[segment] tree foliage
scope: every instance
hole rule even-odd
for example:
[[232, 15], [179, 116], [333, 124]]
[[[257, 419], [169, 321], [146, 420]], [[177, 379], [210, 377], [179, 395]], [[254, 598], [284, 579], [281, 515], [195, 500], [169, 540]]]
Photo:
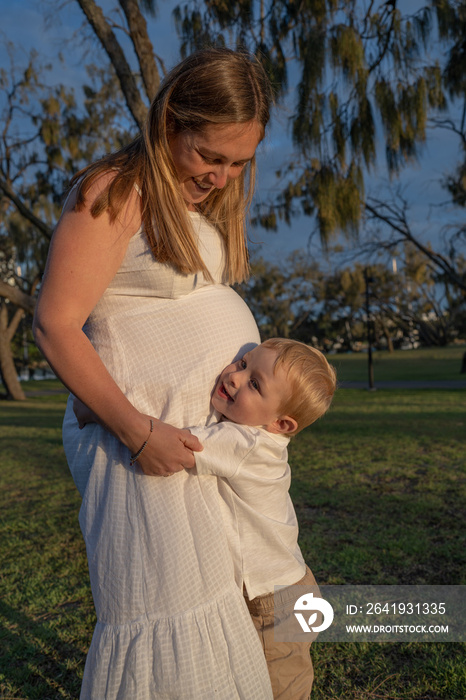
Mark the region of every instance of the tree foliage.
[[[0, 242], [4, 263], [0, 268], [0, 329], [3, 337], [0, 346], [0, 373], [9, 396], [18, 399], [24, 398], [14, 370], [11, 343], [19, 323], [25, 314], [33, 314], [37, 287], [44, 270], [49, 243], [63, 203], [63, 196], [71, 176], [90, 161], [107, 151], [118, 147], [128, 140], [128, 122], [121, 110], [121, 93], [114, 73], [107, 68], [88, 67], [89, 83], [83, 87], [83, 96], [79, 105], [73, 91], [61, 85], [48, 85], [46, 79], [50, 66], [41, 64], [36, 53], [31, 51], [25, 66], [17, 66], [15, 48], [9, 44], [10, 67], [0, 70], [0, 107], [3, 127], [0, 143]], [[12, 275], [11, 270], [19, 267], [22, 273]]]
[[426, 63], [423, 54], [432, 26], [431, 9], [427, 7], [413, 14], [404, 14], [396, 1], [363, 3], [352, 0], [303, 0], [299, 2], [284, 0], [263, 0], [259, 2], [235, 0], [227, 2], [188, 3], [176, 14], [185, 52], [206, 43], [232, 43], [246, 46], [264, 60], [275, 83], [277, 96], [283, 95], [292, 77], [296, 82], [291, 120], [291, 132], [298, 158], [285, 165], [283, 173], [288, 179], [287, 191], [260, 217], [263, 225], [274, 225], [277, 216], [287, 219], [291, 214], [290, 201], [298, 199], [306, 213], [316, 212], [321, 235], [325, 241], [336, 230], [353, 232], [358, 229], [364, 209], [364, 181], [376, 162], [377, 147], [377, 121], [382, 125], [387, 162], [390, 173], [396, 173], [407, 162], [416, 156], [426, 137], [426, 126], [429, 109], [443, 109], [446, 104], [439, 65], [435, 62]]
[[[444, 175], [444, 186], [454, 204], [463, 208], [466, 202], [466, 44], [466, 13], [464, 0], [425, 0], [425, 7], [409, 14], [398, 0], [189, 0], [174, 11], [183, 54], [207, 43], [244, 46], [258, 55], [270, 74], [278, 103], [288, 105], [292, 152], [278, 174], [283, 186], [278, 196], [257, 210], [256, 222], [273, 229], [280, 219], [291, 223], [297, 209], [314, 218], [325, 246], [331, 245], [334, 236], [341, 232], [364, 252], [404, 255], [406, 271], [410, 266], [406, 251], [418, 250], [435, 288], [443, 287], [449, 308], [464, 308], [465, 278], [465, 227], [458, 226], [445, 232], [445, 245], [439, 248], [422, 241], [409, 217], [405, 199], [376, 197], [369, 187], [384, 156], [388, 172], [393, 179], [422, 151], [430, 127], [449, 130], [459, 141], [457, 167]], [[21, 265], [22, 274], [13, 279], [2, 271], [0, 293], [10, 324], [17, 307], [30, 314], [38, 281], [42, 273], [51, 232], [57, 220], [69, 177], [92, 159], [125, 143], [143, 122], [148, 107], [165, 68], [148, 21], [156, 16], [155, 0], [117, 0], [104, 6], [96, 0], [74, 0], [105, 59], [87, 67], [87, 80], [81, 93], [47, 82], [48, 69], [33, 52], [25, 65], [18, 66], [10, 44], [10, 66], [0, 70], [0, 108], [2, 119], [0, 146], [0, 244], [7, 238], [13, 246], [9, 260]], [[256, 312], [270, 330], [285, 335], [303, 331], [310, 321], [307, 306], [312, 298], [321, 315], [312, 319], [313, 328], [331, 328], [337, 320], [346, 335], [353, 333], [350, 323], [361, 323], [350, 296], [360, 297], [361, 271], [339, 270], [331, 282], [313, 265], [304, 271], [304, 258], [295, 253], [288, 273], [264, 263], [255, 267], [259, 277], [249, 284], [248, 298], [261, 300]], [[443, 43], [437, 53], [428, 50], [436, 39]], [[347, 313], [343, 313], [335, 300], [344, 301]], [[295, 301], [289, 305], [289, 289]]]
[[[127, 143], [144, 122], [148, 106], [159, 86], [163, 60], [154, 50], [144, 14], [156, 16], [155, 0], [118, 0], [107, 15], [95, 0], [76, 0], [84, 15], [86, 24], [93, 31], [109, 61], [86, 66], [88, 80], [82, 87], [82, 95], [62, 85], [47, 84], [46, 74], [52, 66], [41, 65], [37, 54], [32, 51], [25, 66], [17, 66], [15, 47], [9, 43], [10, 67], [0, 69], [0, 106], [3, 128], [0, 144], [0, 245], [6, 240], [12, 244], [11, 259], [15, 265], [21, 263], [22, 275], [13, 279], [0, 276], [0, 294], [2, 309], [31, 313], [35, 303], [35, 291], [44, 269], [48, 246], [63, 203], [63, 196], [71, 176], [94, 159]], [[22, 398], [19, 386], [12, 371], [2, 376], [8, 395]], [[13, 336], [5, 330], [0, 347], [0, 355], [12, 366], [11, 341]], [[129, 57], [125, 41], [129, 36], [134, 53]], [[2, 315], [3, 328], [9, 327], [7, 317]]]
[[[280, 194], [259, 207], [255, 221], [265, 227], [275, 229], [281, 219], [291, 224], [297, 212], [313, 217], [325, 247], [337, 235], [347, 236], [353, 245], [370, 240], [375, 226], [383, 230], [384, 244], [395, 249], [402, 238], [430, 257], [430, 264], [443, 274], [451, 275], [452, 282], [465, 288], [464, 270], [459, 262], [466, 241], [464, 228], [449, 229], [447, 249], [431, 249], [404, 212], [403, 221], [387, 214], [386, 197], [374, 196], [371, 184], [385, 161], [389, 178], [393, 180], [422, 154], [430, 128], [447, 128], [458, 137], [461, 159], [455, 171], [444, 175], [444, 183], [456, 205], [466, 204], [466, 119], [465, 42], [466, 3], [462, 0], [426, 0], [425, 5], [412, 13], [400, 1], [324, 0], [253, 0], [211, 1], [206, 3], [190, 0], [179, 8], [176, 14], [184, 53], [207, 43], [228, 43], [249, 48], [263, 60], [273, 78], [278, 99], [286, 97], [294, 153], [277, 173], [283, 185]], [[404, 205], [402, 199], [395, 204], [399, 211]], [[438, 236], [434, 229], [431, 239]]]
[[[367, 266], [360, 263], [346, 264], [333, 270], [324, 269], [302, 251], [295, 251], [280, 263], [273, 263], [261, 258], [254, 260], [252, 278], [238, 289], [254, 313], [259, 325], [263, 339], [276, 336], [289, 337], [316, 345], [327, 351], [357, 351], [367, 346], [367, 329], [369, 320], [372, 326], [374, 346], [379, 349], [425, 345], [445, 345], [459, 338], [465, 340], [465, 311], [461, 293], [451, 285], [447, 277], [441, 278], [430, 267], [424, 256], [413, 246], [406, 244], [403, 254], [405, 265], [401, 270], [388, 268], [384, 261]], [[369, 318], [366, 305], [367, 297], [369, 302]]]

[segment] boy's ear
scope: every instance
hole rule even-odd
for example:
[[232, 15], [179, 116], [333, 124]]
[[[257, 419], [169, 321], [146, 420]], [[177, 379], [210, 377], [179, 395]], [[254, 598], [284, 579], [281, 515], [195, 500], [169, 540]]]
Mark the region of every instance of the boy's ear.
[[278, 433], [286, 435], [294, 432], [298, 429], [298, 425], [297, 421], [293, 418], [289, 416], [282, 416], [278, 418], [268, 426], [266, 426], [266, 429], [273, 433]]

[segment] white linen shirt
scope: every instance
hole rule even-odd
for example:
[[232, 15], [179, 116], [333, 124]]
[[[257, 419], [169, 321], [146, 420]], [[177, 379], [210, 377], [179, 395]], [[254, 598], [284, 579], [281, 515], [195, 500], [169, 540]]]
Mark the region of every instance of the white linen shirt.
[[227, 420], [207, 427], [190, 428], [191, 432], [198, 437], [204, 448], [202, 452], [195, 452], [197, 474], [217, 476], [223, 519], [234, 562], [236, 582], [241, 589], [245, 588], [249, 599], [273, 592], [275, 586], [287, 586], [296, 583], [304, 576], [306, 568], [298, 543], [298, 523], [289, 492], [291, 477], [287, 448], [289, 438], [280, 434], [272, 434], [264, 429], [236, 424]]

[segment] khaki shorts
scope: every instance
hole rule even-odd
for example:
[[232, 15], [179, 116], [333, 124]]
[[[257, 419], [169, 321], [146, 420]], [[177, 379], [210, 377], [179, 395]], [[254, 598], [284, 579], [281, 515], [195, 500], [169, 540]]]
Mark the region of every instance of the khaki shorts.
[[[296, 594], [293, 590], [294, 586], [288, 586], [280, 591], [257, 597], [252, 600], [245, 597], [246, 602], [254, 624], [260, 638], [266, 659], [272, 686], [274, 700], [308, 700], [310, 696], [314, 675], [310, 653], [311, 639], [308, 643], [298, 642], [277, 642], [274, 637], [274, 627], [275, 613], [279, 618], [281, 609], [289, 611], [296, 600]], [[294, 585], [317, 586], [316, 582], [311, 570], [308, 567], [304, 577]]]

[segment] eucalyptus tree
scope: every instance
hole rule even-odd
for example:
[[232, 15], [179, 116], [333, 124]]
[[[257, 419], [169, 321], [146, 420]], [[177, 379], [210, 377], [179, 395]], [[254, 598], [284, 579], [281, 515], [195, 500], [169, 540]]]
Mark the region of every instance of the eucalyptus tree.
[[[448, 231], [448, 246], [432, 247], [418, 234], [414, 223], [401, 212], [402, 204], [396, 200], [396, 215], [385, 206], [386, 197], [374, 197], [370, 187], [376, 176], [376, 168], [385, 163], [388, 177], [395, 180], [405, 166], [417, 159], [432, 132], [430, 127], [448, 128], [459, 137], [462, 160], [456, 172], [444, 178], [457, 204], [465, 204], [466, 160], [465, 108], [461, 106], [459, 120], [454, 121], [446, 110], [450, 101], [458, 112], [458, 103], [464, 104], [466, 93], [464, 75], [466, 25], [464, 0], [427, 0], [423, 3], [402, 3], [397, 0], [296, 0], [214, 0], [205, 4], [190, 0], [177, 8], [176, 15], [184, 53], [206, 43], [230, 44], [247, 47], [261, 57], [273, 78], [278, 99], [285, 97], [293, 152], [277, 173], [281, 184], [281, 193], [258, 210], [256, 222], [273, 229], [280, 219], [290, 222], [297, 213], [312, 216], [325, 246], [335, 235], [344, 234], [352, 245], [369, 240], [375, 228], [383, 232], [382, 244], [395, 250], [399, 241], [407, 240], [429, 258], [431, 266], [450, 277], [455, 285], [465, 288], [464, 267], [457, 255], [464, 249], [464, 231]], [[432, 51], [432, 45], [440, 40], [438, 51]], [[369, 236], [356, 237], [359, 232]]]
[[271, 262], [261, 257], [254, 257], [251, 266], [251, 278], [240, 285], [237, 290], [246, 300], [259, 326], [262, 339], [279, 336], [289, 338], [298, 338], [304, 324], [309, 332], [309, 324], [315, 304], [316, 295], [322, 276], [317, 262], [310, 262], [304, 251], [297, 250], [291, 253], [283, 260], [278, 263]]
[[8, 396], [17, 399], [25, 398], [14, 369], [11, 342], [20, 321], [26, 313], [30, 321], [34, 309], [36, 293], [44, 269], [49, 244], [55, 224], [60, 214], [63, 198], [70, 176], [97, 155], [121, 144], [129, 138], [121, 121], [120, 95], [115, 78], [108, 70], [91, 66], [88, 70], [89, 84], [84, 86], [82, 104], [78, 105], [74, 92], [61, 85], [47, 85], [47, 76], [50, 66], [42, 65], [36, 52], [31, 52], [25, 65], [18, 65], [14, 47], [9, 44], [10, 67], [0, 70], [0, 107], [2, 130], [0, 137], [0, 292], [0, 361], [1, 377]]
[[[72, 175], [95, 158], [128, 142], [143, 124], [149, 103], [158, 88], [164, 68], [162, 57], [157, 55], [149, 35], [144, 13], [154, 15], [156, 9], [153, 0], [118, 0], [106, 14], [95, 0], [76, 0], [84, 14], [86, 25], [98, 39], [108, 59], [86, 67], [88, 75], [81, 95], [62, 85], [49, 86], [45, 76], [50, 66], [41, 65], [37, 54], [32, 51], [26, 66], [17, 66], [14, 46], [9, 44], [10, 68], [0, 71], [0, 109], [4, 126], [0, 141], [0, 245], [5, 237], [13, 246], [10, 252], [16, 270], [20, 264], [21, 274], [14, 277], [0, 273], [0, 310], [2, 314], [2, 339], [0, 355], [5, 357], [8, 367], [13, 367], [10, 343], [17, 319], [25, 313], [32, 314], [35, 302], [35, 292], [44, 269], [47, 250], [63, 201], [63, 194]], [[15, 398], [24, 398], [13, 370], [2, 375], [8, 395]], [[131, 39], [132, 56], [125, 40]], [[57, 12], [67, 10], [56, 3]]]
[[[434, 113], [437, 128], [451, 128], [464, 143], [464, 119], [454, 124], [442, 116], [448, 100], [463, 100], [466, 92], [461, 71], [454, 71], [458, 61], [464, 61], [464, 1], [426, 0], [426, 6], [410, 14], [395, 0], [383, 2], [356, 0], [192, 0], [175, 10], [183, 54], [206, 42], [245, 46], [260, 56], [271, 76], [279, 102], [290, 91], [293, 101], [290, 111], [290, 130], [294, 150], [278, 173], [283, 186], [278, 197], [257, 212], [257, 222], [273, 228], [280, 218], [290, 222], [296, 209], [315, 217], [324, 243], [338, 231], [354, 237], [360, 228], [367, 229], [368, 213], [385, 232], [387, 246], [411, 233], [413, 246], [419, 245], [410, 225], [404, 228], [365, 192], [383, 150], [389, 172], [394, 176], [423, 148], [429, 116]], [[97, 156], [129, 140], [142, 122], [165, 69], [157, 48], [154, 0], [115, 0], [100, 4], [95, 0], [72, 0], [82, 11], [84, 22], [101, 47], [106, 60], [91, 68], [83, 99], [61, 85], [48, 87], [35, 56], [20, 74], [15, 67], [1, 73], [1, 106], [4, 128], [0, 145], [1, 234], [14, 237], [15, 252], [26, 278], [0, 285], [0, 297], [26, 309], [43, 268], [48, 241], [59, 214], [62, 193], [71, 174]], [[447, 261], [441, 272], [456, 275], [455, 285], [465, 277], [457, 251], [465, 232], [458, 231], [449, 240], [452, 256], [435, 249], [431, 265], [436, 266], [442, 255]], [[437, 25], [448, 52], [445, 69], [425, 51]], [[464, 169], [460, 166], [445, 182], [456, 203], [464, 205]], [[378, 138], [379, 126], [384, 138]]]
[[133, 66], [131, 60], [118, 36], [116, 24], [110, 12], [105, 13], [100, 5], [94, 0], [76, 0], [85, 15], [86, 19], [100, 43], [118, 80], [128, 111], [134, 123], [141, 129], [144, 123], [148, 104], [154, 96], [160, 83], [160, 74], [159, 65], [163, 68], [163, 60], [156, 52], [149, 34], [143, 10], [150, 15], [155, 15], [156, 7], [154, 0], [118, 0], [111, 9], [112, 13], [118, 13], [120, 23], [118, 27], [130, 38], [137, 65]]

